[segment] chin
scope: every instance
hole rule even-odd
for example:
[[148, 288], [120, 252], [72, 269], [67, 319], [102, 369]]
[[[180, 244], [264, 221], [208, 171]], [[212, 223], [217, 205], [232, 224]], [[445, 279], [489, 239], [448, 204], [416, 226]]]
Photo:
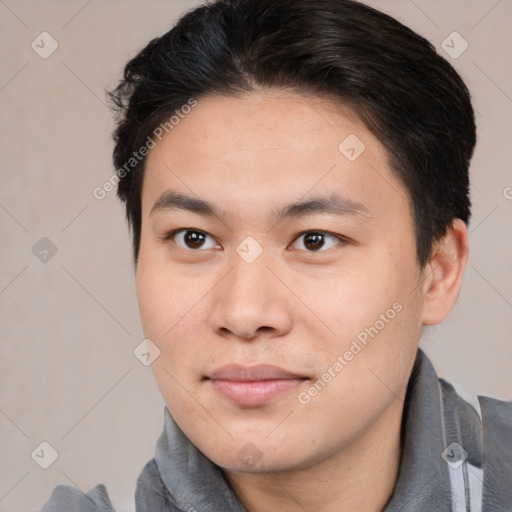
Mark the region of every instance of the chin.
[[287, 455], [285, 454], [277, 456], [258, 449], [251, 448], [245, 450], [245, 455], [239, 458], [238, 453], [228, 456], [223, 454], [211, 459], [212, 461], [224, 470], [236, 473], [256, 474], [271, 473], [277, 473], [297, 470], [308, 466], [305, 462], [301, 463], [291, 459], [292, 454]]
[[255, 436], [240, 435], [223, 445], [219, 442], [199, 448], [208, 458], [223, 469], [230, 472], [249, 473], [255, 474], [262, 473], [276, 473], [297, 470], [313, 465], [314, 454], [304, 453], [304, 443], [299, 439], [295, 439], [290, 435], [287, 439], [293, 439], [292, 444], [285, 443], [284, 439], [269, 440], [265, 435]]

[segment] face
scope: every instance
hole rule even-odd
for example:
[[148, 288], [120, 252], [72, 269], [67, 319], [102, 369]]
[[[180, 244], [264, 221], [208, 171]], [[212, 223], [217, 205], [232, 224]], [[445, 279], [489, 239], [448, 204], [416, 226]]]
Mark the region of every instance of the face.
[[145, 336], [159, 348], [161, 354], [152, 364], [161, 393], [174, 419], [193, 443], [211, 460], [230, 471], [263, 472], [304, 468], [328, 459], [366, 436], [372, 435], [403, 397], [420, 338], [423, 297], [415, 249], [414, 228], [407, 194], [391, 173], [384, 148], [349, 109], [324, 99], [304, 97], [295, 93], [265, 91], [237, 98], [214, 96], [199, 99], [197, 106], [152, 149], [147, 159], [142, 195], [142, 231], [137, 273], [137, 293]]

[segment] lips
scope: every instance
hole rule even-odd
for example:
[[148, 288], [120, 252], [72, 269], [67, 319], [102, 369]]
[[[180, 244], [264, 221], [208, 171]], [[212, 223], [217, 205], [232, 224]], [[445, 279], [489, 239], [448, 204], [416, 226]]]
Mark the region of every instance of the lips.
[[259, 365], [250, 367], [238, 365], [227, 365], [213, 371], [206, 376], [213, 388], [219, 395], [242, 407], [255, 407], [267, 404], [300, 385], [308, 378], [276, 366], [268, 365]]

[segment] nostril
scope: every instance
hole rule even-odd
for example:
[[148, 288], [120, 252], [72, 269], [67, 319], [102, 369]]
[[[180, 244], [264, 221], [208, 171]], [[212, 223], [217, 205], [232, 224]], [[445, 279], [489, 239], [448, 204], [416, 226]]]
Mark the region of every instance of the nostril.
[[256, 333], [270, 333], [274, 331], [274, 328], [272, 327], [266, 326], [262, 326], [257, 329]]

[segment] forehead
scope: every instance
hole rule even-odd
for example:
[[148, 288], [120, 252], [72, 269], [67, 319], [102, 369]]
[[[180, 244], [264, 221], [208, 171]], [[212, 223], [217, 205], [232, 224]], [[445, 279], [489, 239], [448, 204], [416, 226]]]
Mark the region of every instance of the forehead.
[[247, 217], [267, 214], [287, 203], [314, 196], [336, 193], [365, 206], [369, 212], [381, 215], [394, 209], [403, 208], [407, 201], [405, 191], [390, 171], [386, 150], [350, 109], [338, 102], [299, 94], [291, 91], [265, 91], [236, 97], [211, 96], [198, 99], [197, 105], [159, 141], [147, 157], [143, 191], [143, 216], [147, 216], [162, 194], [169, 190], [197, 197], [237, 214], [244, 213]]

